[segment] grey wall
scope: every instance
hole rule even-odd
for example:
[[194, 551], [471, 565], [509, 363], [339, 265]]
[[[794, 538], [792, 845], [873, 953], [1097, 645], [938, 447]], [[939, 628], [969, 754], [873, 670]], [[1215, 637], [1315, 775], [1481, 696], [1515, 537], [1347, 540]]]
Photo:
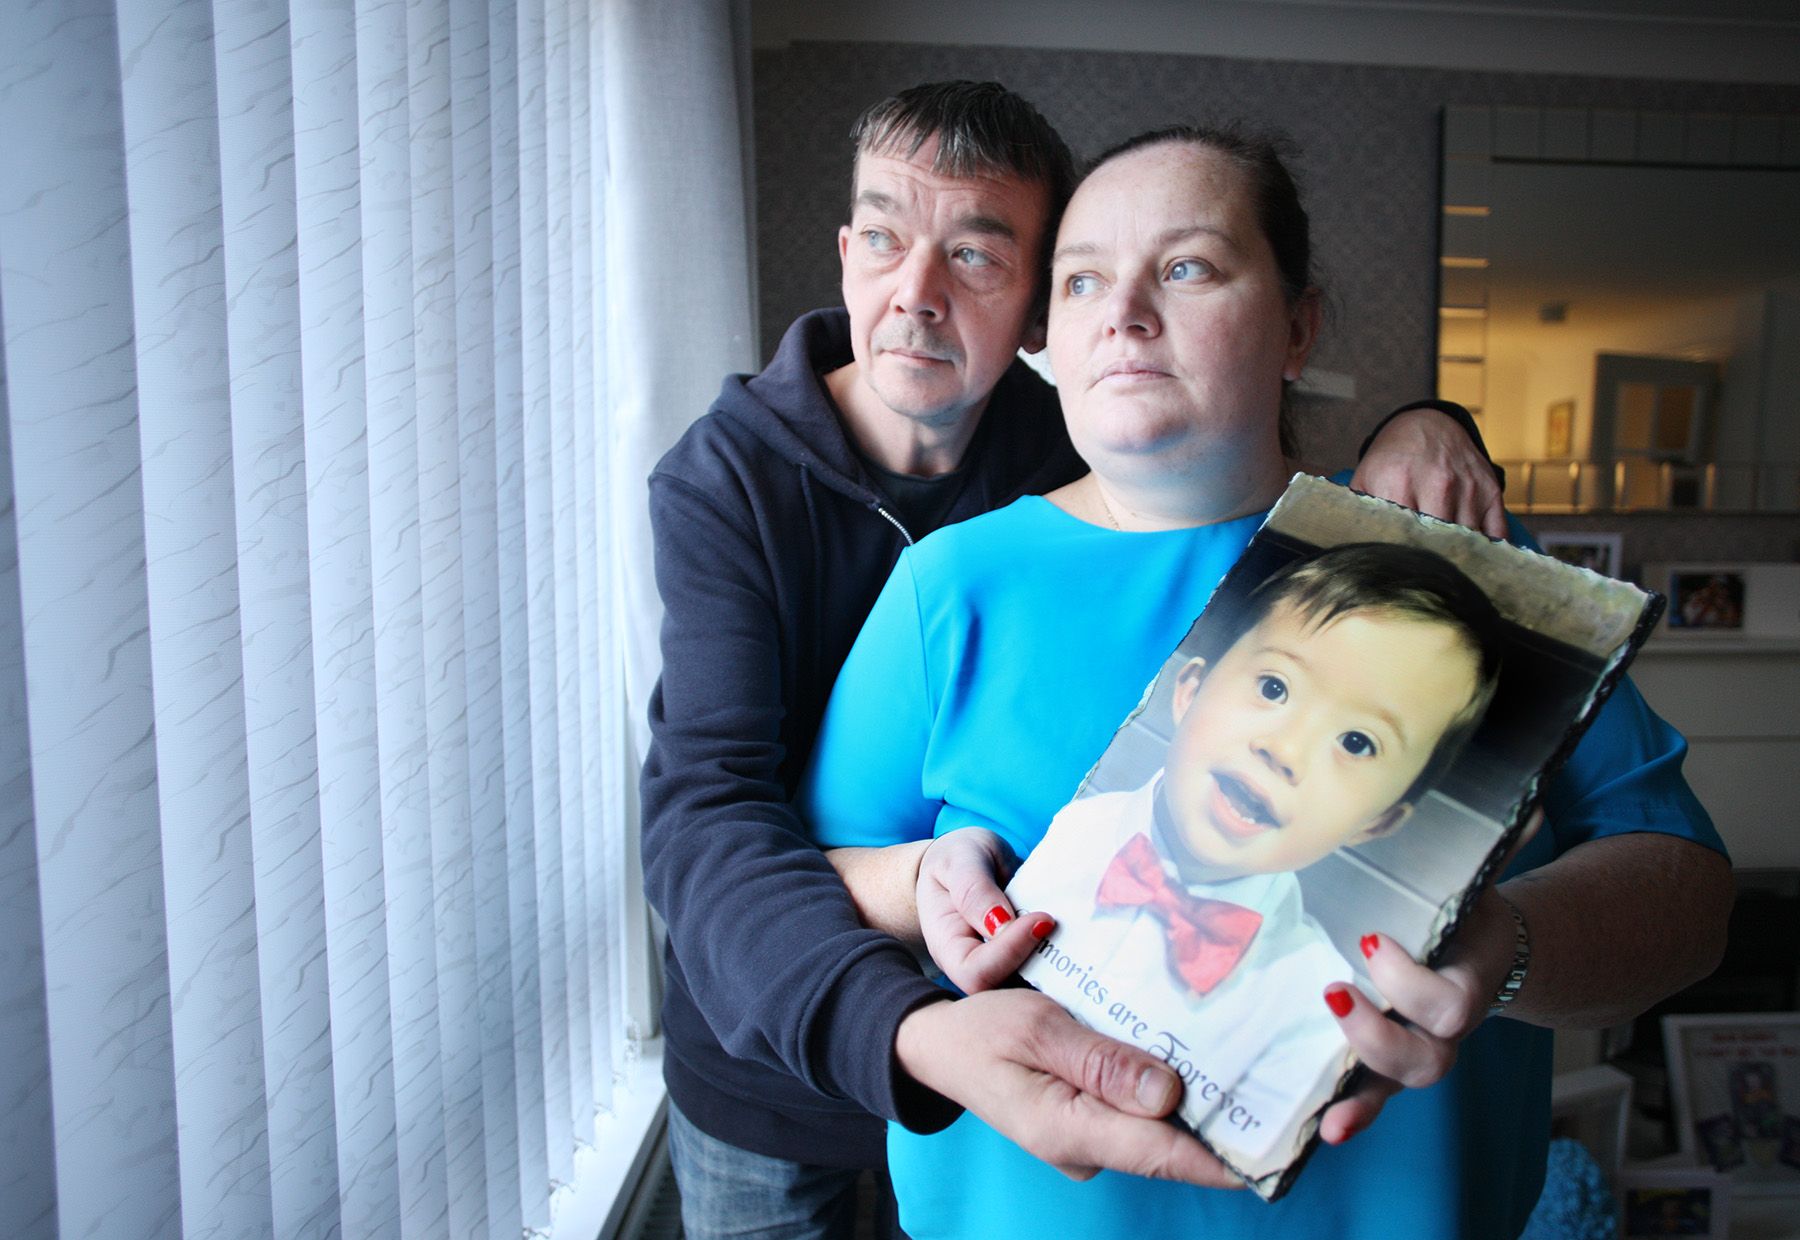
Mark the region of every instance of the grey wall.
[[[915, 82], [948, 78], [997, 78], [1034, 101], [1082, 155], [1139, 130], [1176, 120], [1236, 118], [1286, 131], [1302, 148], [1298, 166], [1310, 203], [1323, 275], [1336, 310], [1314, 365], [1355, 376], [1355, 401], [1319, 402], [1308, 409], [1308, 448], [1326, 463], [1347, 460], [1368, 424], [1388, 406], [1432, 392], [1439, 108], [1454, 102], [1800, 113], [1800, 88], [1229, 59], [1195, 56], [877, 43], [798, 42], [755, 52], [754, 69], [760, 319], [764, 354], [771, 352], [789, 320], [810, 307], [838, 303], [835, 231], [843, 219], [849, 172], [848, 126], [864, 105]], [[1793, 528], [1768, 534], [1785, 559], [1795, 554]]]

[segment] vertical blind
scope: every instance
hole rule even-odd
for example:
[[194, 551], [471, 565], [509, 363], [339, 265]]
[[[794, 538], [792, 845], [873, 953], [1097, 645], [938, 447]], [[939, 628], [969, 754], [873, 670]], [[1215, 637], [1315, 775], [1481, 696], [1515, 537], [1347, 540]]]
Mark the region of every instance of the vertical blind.
[[[631, 952], [642, 925], [627, 854], [635, 717], [653, 669], [654, 626], [639, 485], [646, 467], [727, 370], [749, 361], [749, 287], [733, 6], [722, 1], [656, 6], [589, 0], [6, 0], [0, 7], [0, 1232], [9, 1237], [516, 1236], [544, 1226], [633, 1046]], [[669, 279], [688, 260], [711, 265], [721, 288]]]

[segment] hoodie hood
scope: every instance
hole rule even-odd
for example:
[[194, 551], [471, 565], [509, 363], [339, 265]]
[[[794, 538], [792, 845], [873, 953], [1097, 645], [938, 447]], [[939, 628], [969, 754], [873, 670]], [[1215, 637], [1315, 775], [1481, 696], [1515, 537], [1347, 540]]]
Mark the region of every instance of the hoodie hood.
[[[804, 314], [787, 330], [773, 359], [761, 374], [727, 376], [712, 411], [746, 429], [783, 458], [808, 471], [819, 483], [864, 505], [879, 506], [884, 498], [848, 439], [838, 410], [824, 386], [823, 375], [854, 361], [848, 311], [833, 307]], [[1054, 389], [1022, 362], [1014, 362], [995, 387], [964, 460], [993, 460], [1001, 468], [987, 470], [974, 482], [981, 488], [980, 511], [1025, 494], [1051, 489], [1084, 471], [1068, 442]]]
[[825, 308], [803, 315], [791, 325], [766, 369], [757, 375], [733, 374], [724, 380], [712, 411], [745, 428], [783, 458], [809, 471], [822, 484], [862, 503], [875, 504], [881, 499], [849, 441], [822, 376], [854, 361], [847, 311]]

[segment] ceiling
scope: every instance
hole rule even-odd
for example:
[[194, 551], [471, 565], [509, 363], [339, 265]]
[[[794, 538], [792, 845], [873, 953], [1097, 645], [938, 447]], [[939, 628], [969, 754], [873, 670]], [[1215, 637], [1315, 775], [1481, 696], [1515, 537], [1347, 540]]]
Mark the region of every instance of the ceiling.
[[1793, 0], [1336, 0], [980, 0], [861, 0], [854, 4], [820, 4], [815, 0], [749, 0], [752, 39], [758, 47], [778, 47], [799, 41], [879, 42], [1201, 54], [1220, 57], [1721, 82], [1800, 84], [1800, 5]]
[[1434, 12], [1490, 16], [1514, 16], [1562, 20], [1580, 19], [1627, 22], [1762, 26], [1788, 30], [1800, 29], [1800, 6], [1792, 0], [1575, 0], [1569, 3], [1557, 3], [1552, 0], [1238, 0], [1242, 3], [1307, 7], [1429, 13]]

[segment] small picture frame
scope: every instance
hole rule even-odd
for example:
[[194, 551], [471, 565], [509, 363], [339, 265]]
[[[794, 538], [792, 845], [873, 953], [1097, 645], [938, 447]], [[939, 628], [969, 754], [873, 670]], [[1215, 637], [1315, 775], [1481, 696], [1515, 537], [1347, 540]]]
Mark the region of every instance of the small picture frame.
[[1684, 1168], [1625, 1169], [1617, 1178], [1621, 1238], [1625, 1240], [1646, 1240], [1663, 1237], [1726, 1237], [1729, 1233], [1729, 1207], [1732, 1185], [1726, 1177], [1708, 1168]]
[[1547, 409], [1546, 422], [1545, 457], [1551, 459], [1565, 459], [1573, 456], [1573, 430], [1576, 401], [1573, 397], [1550, 403]]
[[1736, 561], [1651, 562], [1642, 565], [1642, 585], [1668, 595], [1668, 605], [1657, 631], [1672, 638], [1695, 641], [1790, 640], [1800, 636], [1800, 563]]
[[1675, 571], [1670, 574], [1668, 624], [1670, 630], [1740, 632], [1743, 628], [1748, 591], [1746, 577], [1743, 572], [1724, 567], [1715, 570]]
[[1621, 576], [1622, 556], [1622, 537], [1621, 533], [1588, 531], [1572, 532], [1557, 531], [1539, 534], [1539, 541], [1545, 552], [1558, 560], [1591, 570], [1604, 576], [1617, 578]]
[[1736, 1192], [1745, 1195], [1800, 1195], [1800, 1012], [1665, 1016], [1662, 1021], [1670, 1087], [1682, 1153], [1689, 1159], [1728, 1178]]

